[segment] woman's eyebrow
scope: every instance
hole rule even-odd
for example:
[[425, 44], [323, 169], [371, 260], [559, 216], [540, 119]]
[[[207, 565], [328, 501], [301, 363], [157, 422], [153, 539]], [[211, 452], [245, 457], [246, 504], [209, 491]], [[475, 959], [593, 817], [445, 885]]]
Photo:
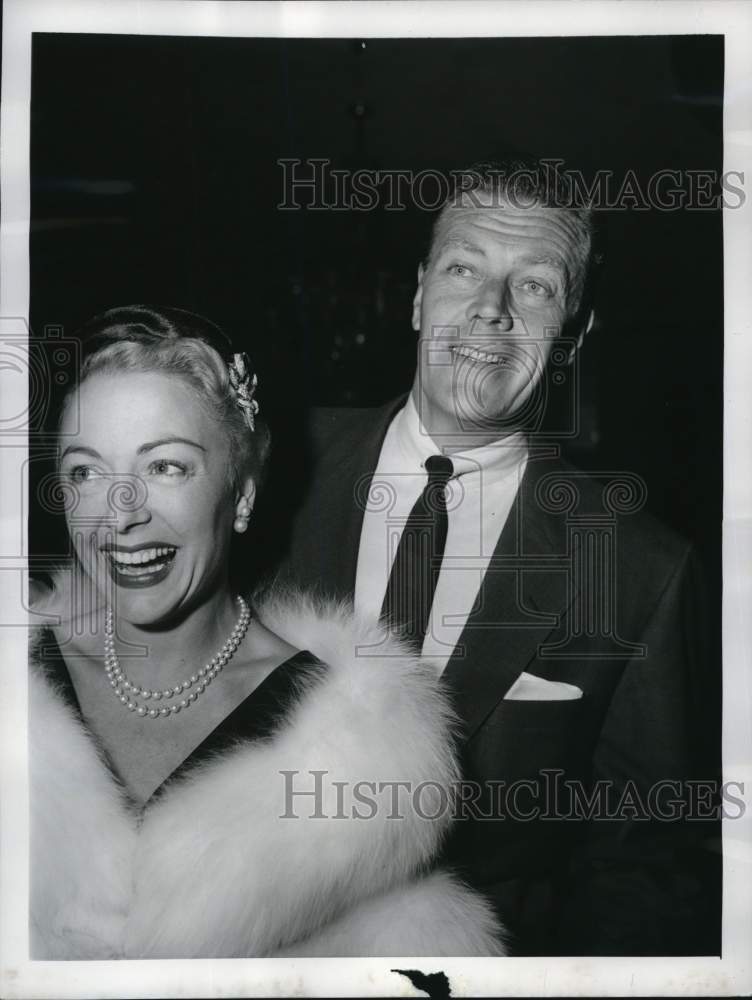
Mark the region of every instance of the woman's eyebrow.
[[85, 454], [97, 459], [101, 459], [101, 455], [95, 450], [87, 446], [72, 444], [65, 448], [61, 455], [61, 460], [66, 457], [69, 453], [78, 452]]
[[206, 448], [197, 442], [180, 436], [170, 436], [146, 443], [140, 446], [137, 451], [137, 454], [142, 454], [163, 445], [173, 444], [177, 443], [189, 445], [205, 452]]

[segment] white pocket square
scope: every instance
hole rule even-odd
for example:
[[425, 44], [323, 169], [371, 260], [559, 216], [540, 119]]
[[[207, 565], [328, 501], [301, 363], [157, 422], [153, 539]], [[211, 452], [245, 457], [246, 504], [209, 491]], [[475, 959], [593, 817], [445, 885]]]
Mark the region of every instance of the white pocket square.
[[546, 700], [574, 700], [583, 698], [583, 691], [575, 685], [563, 682], [550, 681], [528, 673], [522, 672], [506, 694], [504, 700], [533, 700], [537, 701]]

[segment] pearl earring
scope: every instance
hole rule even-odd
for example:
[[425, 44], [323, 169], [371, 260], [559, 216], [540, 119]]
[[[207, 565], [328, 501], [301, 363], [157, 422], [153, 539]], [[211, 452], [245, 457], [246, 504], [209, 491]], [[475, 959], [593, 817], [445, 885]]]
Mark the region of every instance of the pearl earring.
[[234, 530], [239, 533], [243, 533], [247, 530], [249, 517], [252, 509], [249, 503], [245, 497], [242, 496], [237, 508], [237, 515], [233, 524]]

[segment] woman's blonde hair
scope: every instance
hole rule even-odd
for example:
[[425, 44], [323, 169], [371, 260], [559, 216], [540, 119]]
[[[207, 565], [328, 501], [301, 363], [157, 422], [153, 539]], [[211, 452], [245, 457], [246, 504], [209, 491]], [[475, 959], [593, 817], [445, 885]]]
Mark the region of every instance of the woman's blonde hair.
[[228, 469], [230, 486], [237, 489], [247, 475], [251, 475], [258, 489], [262, 480], [270, 449], [270, 434], [264, 419], [258, 414], [251, 430], [230, 381], [228, 365], [233, 356], [231, 343], [221, 329], [204, 317], [181, 309], [133, 305], [111, 309], [93, 318], [79, 331], [82, 349], [82, 360], [77, 382], [64, 399], [63, 410], [69, 402], [76, 388], [94, 373], [155, 372], [173, 375], [182, 379], [196, 392], [197, 401], [227, 430], [231, 460]]

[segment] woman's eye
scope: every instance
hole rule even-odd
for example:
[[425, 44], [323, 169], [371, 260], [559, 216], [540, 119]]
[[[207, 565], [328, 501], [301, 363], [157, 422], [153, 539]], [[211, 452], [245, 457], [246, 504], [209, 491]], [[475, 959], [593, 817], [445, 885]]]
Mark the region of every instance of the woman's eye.
[[164, 459], [160, 459], [151, 463], [149, 470], [153, 474], [171, 477], [178, 477], [185, 474], [187, 468], [181, 463]]
[[85, 483], [90, 481], [97, 476], [97, 472], [93, 467], [87, 466], [76, 466], [69, 471], [67, 475], [70, 480], [77, 483]]

